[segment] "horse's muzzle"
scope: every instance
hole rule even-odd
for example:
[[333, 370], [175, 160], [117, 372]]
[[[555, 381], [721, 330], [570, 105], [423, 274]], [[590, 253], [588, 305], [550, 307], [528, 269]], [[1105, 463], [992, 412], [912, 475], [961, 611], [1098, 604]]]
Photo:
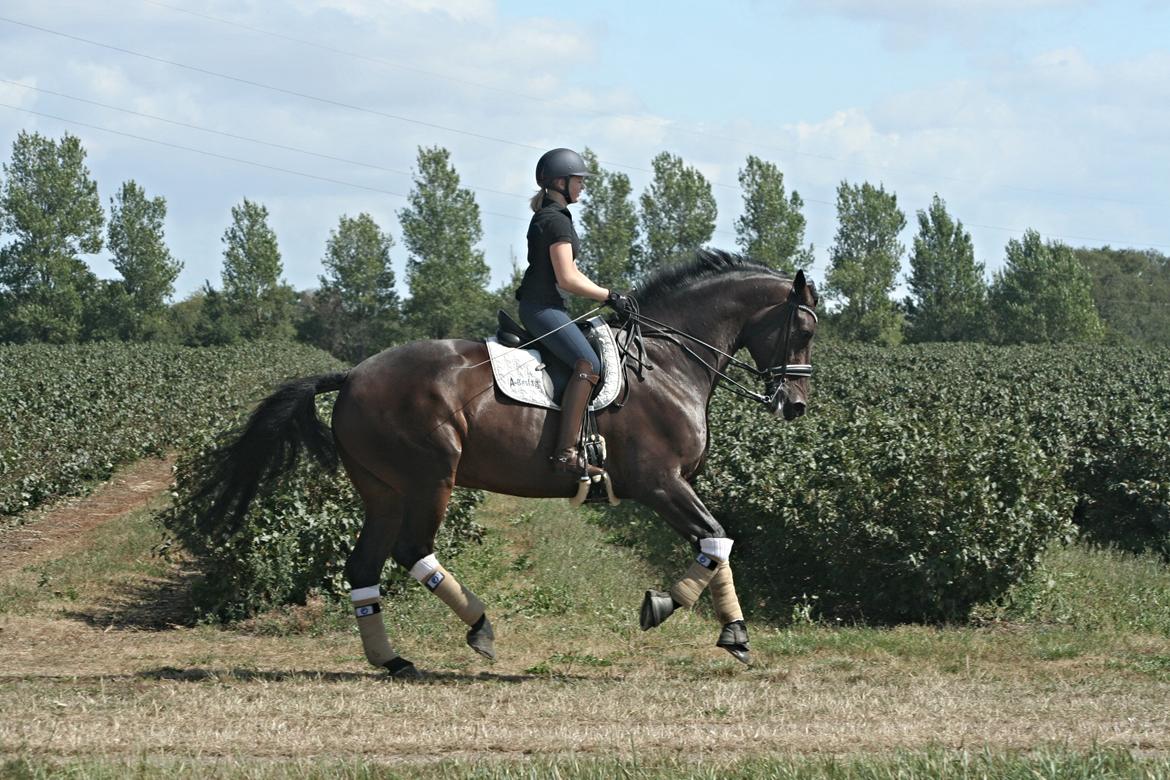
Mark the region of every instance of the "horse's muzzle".
[[780, 409], [786, 421], [791, 421], [805, 414], [806, 408], [806, 402], [799, 400], [793, 400], [782, 403]]

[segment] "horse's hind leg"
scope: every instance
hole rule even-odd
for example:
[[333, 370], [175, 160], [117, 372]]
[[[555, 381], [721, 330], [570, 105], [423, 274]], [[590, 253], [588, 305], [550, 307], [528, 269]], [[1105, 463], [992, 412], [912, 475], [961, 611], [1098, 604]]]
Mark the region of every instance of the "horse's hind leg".
[[411, 575], [447, 605], [469, 628], [466, 639], [467, 643], [472, 649], [490, 659], [495, 660], [493, 628], [487, 618], [484, 604], [475, 594], [459, 582], [438, 560], [434, 552], [434, 539], [444, 517], [453, 486], [453, 477], [439, 482], [429, 489], [424, 486], [406, 498], [404, 526], [390, 552], [398, 564], [409, 570]]
[[351, 587], [351, 598], [366, 658], [372, 665], [385, 668], [396, 678], [406, 679], [420, 676], [414, 665], [399, 655], [390, 644], [381, 613], [381, 574], [394, 540], [399, 532], [403, 515], [401, 498], [388, 487], [359, 466], [344, 458], [346, 467], [362, 499], [365, 511], [365, 521], [345, 566], [346, 575]]

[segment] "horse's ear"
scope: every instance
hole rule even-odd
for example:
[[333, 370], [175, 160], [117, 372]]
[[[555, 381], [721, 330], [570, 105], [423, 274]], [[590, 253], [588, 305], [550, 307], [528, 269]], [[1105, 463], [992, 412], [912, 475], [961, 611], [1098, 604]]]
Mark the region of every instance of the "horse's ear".
[[797, 271], [797, 273], [793, 281], [791, 297], [798, 298], [802, 295], [806, 287], [806, 278], [803, 270]]

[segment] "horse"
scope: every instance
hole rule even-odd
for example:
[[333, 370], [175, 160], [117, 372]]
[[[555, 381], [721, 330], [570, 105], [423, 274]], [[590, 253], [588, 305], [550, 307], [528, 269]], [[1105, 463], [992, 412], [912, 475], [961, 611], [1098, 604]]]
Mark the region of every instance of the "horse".
[[[524, 497], [573, 497], [578, 491], [578, 477], [555, 472], [550, 464], [559, 412], [512, 402], [495, 387], [484, 341], [452, 340], [417, 341], [382, 351], [349, 370], [289, 381], [257, 406], [239, 436], [219, 450], [202, 492], [208, 499], [201, 526], [227, 533], [239, 525], [253, 497], [307, 450], [324, 466], [335, 469], [339, 459], [363, 504], [364, 522], [344, 569], [367, 660], [399, 679], [422, 676], [417, 668], [392, 648], [382, 622], [380, 576], [388, 556], [444, 601], [468, 627], [467, 645], [491, 660], [495, 657], [494, 634], [483, 603], [434, 557], [434, 541], [455, 485]], [[766, 412], [792, 420], [804, 414], [809, 394], [810, 351], [817, 324], [815, 290], [802, 271], [791, 278], [739, 255], [704, 249], [694, 259], [657, 272], [631, 294], [639, 306], [628, 322], [607, 325], [639, 334], [637, 351], [626, 338], [626, 359], [619, 368], [629, 385], [624, 401], [596, 411], [596, 427], [606, 442], [608, 472], [614, 495], [646, 505], [699, 552], [669, 592], [647, 590], [639, 618], [643, 630], [656, 627], [678, 608], [690, 607], [709, 586], [721, 629], [716, 645], [750, 664], [747, 630], [735, 591], [729, 559], [732, 542], [691, 486], [709, 450], [708, 402], [717, 386], [725, 386], [762, 404]], [[316, 417], [315, 395], [337, 391], [330, 430]], [[764, 382], [764, 393], [754, 392], [726, 375], [733, 363]], [[745, 348], [755, 366], [734, 357]]]

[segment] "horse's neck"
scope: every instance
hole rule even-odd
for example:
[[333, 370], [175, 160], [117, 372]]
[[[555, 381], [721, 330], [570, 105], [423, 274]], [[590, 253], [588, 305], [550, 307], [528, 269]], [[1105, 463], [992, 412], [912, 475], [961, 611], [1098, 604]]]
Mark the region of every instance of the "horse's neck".
[[[741, 346], [740, 341], [746, 324], [762, 307], [758, 280], [747, 278], [732, 283], [728, 280], [713, 280], [676, 293], [646, 312], [650, 316], [715, 348], [718, 353], [679, 336], [680, 341], [690, 347], [706, 361], [722, 372], [726, 370], [732, 353]], [[691, 356], [685, 354], [670, 367], [694, 381], [705, 383], [712, 389], [718, 377]]]

